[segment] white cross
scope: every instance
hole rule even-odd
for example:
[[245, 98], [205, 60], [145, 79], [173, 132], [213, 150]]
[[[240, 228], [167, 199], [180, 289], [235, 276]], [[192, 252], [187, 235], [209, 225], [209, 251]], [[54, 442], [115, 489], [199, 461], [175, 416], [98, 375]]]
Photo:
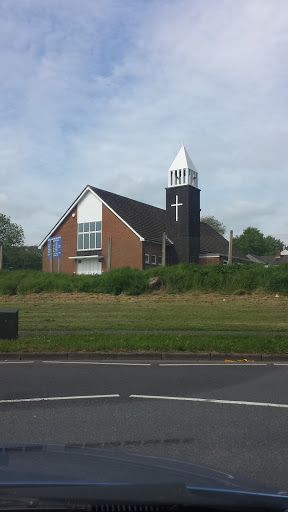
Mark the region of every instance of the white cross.
[[178, 195], [176, 195], [175, 204], [171, 204], [172, 207], [175, 207], [175, 219], [177, 223], [178, 220], [178, 207], [182, 205], [183, 205], [183, 203], [179, 203], [178, 200]]

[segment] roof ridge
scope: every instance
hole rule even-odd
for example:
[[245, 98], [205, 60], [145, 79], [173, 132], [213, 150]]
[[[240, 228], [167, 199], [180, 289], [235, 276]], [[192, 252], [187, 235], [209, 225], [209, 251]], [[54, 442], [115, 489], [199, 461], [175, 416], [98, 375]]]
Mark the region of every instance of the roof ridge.
[[162, 212], [166, 212], [166, 210], [162, 208], [140, 201], [130, 198], [126, 196], [121, 195], [114, 192], [111, 192], [107, 190], [101, 189], [97, 187], [91, 186], [93, 185], [89, 185], [87, 186], [91, 188], [95, 191], [98, 190], [105, 193], [106, 194], [111, 194], [133, 202], [136, 203], [154, 208], [155, 208], [162, 211]]

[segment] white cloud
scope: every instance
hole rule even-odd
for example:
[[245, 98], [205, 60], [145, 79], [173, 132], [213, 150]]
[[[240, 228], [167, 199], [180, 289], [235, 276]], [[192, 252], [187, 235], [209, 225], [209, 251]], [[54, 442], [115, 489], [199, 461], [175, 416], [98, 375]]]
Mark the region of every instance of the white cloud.
[[287, 182], [287, 93], [288, 7], [285, 0], [245, 0], [241, 2], [189, 0], [124, 2], [81, 0], [46, 0], [40, 3], [36, 0], [5, 0], [0, 5], [0, 63], [4, 79], [0, 89], [0, 209], [23, 226], [27, 243], [39, 243], [87, 183], [164, 207], [167, 171], [183, 139], [189, 152], [199, 171], [203, 214], [211, 213], [239, 233], [250, 224], [267, 233], [277, 232], [288, 233], [286, 198]]

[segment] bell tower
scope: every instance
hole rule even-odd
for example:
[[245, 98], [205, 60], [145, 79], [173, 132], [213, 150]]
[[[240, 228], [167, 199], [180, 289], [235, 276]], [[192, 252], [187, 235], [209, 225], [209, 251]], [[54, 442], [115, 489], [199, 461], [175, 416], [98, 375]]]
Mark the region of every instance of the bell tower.
[[198, 187], [198, 173], [194, 165], [183, 144], [168, 171], [168, 186], [166, 189], [166, 232], [167, 236], [174, 246], [172, 251], [170, 264], [183, 263], [199, 263], [200, 241], [200, 190]]

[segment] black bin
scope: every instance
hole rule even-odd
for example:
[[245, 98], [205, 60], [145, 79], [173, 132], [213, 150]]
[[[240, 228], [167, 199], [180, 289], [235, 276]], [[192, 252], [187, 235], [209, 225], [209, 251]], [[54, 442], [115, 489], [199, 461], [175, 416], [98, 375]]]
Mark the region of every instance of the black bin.
[[18, 336], [18, 309], [0, 309], [0, 339], [16, 339]]

